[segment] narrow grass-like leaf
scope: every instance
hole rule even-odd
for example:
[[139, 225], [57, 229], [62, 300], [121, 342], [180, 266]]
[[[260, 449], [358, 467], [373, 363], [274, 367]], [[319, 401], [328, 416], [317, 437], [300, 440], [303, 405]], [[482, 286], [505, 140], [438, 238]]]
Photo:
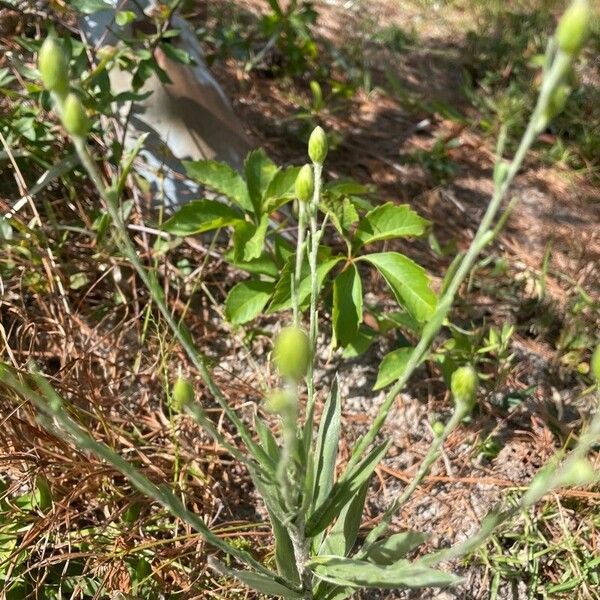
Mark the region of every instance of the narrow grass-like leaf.
[[411, 551], [420, 545], [429, 537], [424, 533], [408, 531], [400, 533], [394, 534], [387, 538], [374, 543], [367, 552], [365, 559], [382, 566], [391, 565], [403, 558]]
[[370, 477], [389, 447], [391, 439], [372, 449], [370, 453], [345, 477], [336, 482], [325, 501], [319, 505], [309, 518], [306, 524], [305, 531], [307, 537], [312, 537], [325, 530], [343, 509], [354, 497], [357, 492]]
[[361, 221], [355, 233], [355, 238], [360, 246], [377, 241], [409, 236], [419, 236], [424, 234], [429, 223], [415, 212], [407, 205], [395, 205], [390, 202], [376, 208], [367, 214]]
[[364, 508], [369, 482], [367, 481], [356, 493], [353, 499], [344, 508], [341, 512], [331, 530], [326, 534], [318, 554], [327, 555], [338, 555], [347, 556], [353, 548], [357, 538]]
[[236, 284], [231, 290], [225, 302], [225, 316], [232, 324], [239, 325], [249, 322], [258, 316], [263, 310], [271, 297], [274, 288], [273, 283], [256, 280], [248, 280]]
[[333, 280], [333, 310], [332, 314], [335, 337], [338, 345], [345, 346], [356, 338], [359, 326], [363, 317], [363, 300], [362, 285], [359, 273], [355, 265], [351, 264]]
[[373, 389], [378, 390], [398, 380], [403, 373], [407, 363], [413, 350], [411, 347], [402, 347], [391, 352], [385, 355], [380, 365], [376, 382]]
[[431, 318], [437, 305], [437, 298], [430, 286], [430, 280], [424, 269], [402, 254], [393, 252], [363, 255], [358, 260], [364, 260], [375, 266], [387, 282], [400, 304], [404, 306], [416, 320], [423, 322]]
[[256, 415], [254, 420], [256, 429], [261, 445], [267, 454], [274, 462], [276, 464], [279, 459], [280, 450], [273, 434], [271, 430], [262, 418]]
[[416, 562], [402, 560], [388, 566], [379, 566], [365, 561], [335, 556], [320, 556], [309, 562], [309, 567], [317, 577], [338, 585], [360, 587], [387, 589], [402, 588], [436, 587], [454, 585], [459, 582], [460, 578], [452, 574], [430, 568]]
[[338, 378], [334, 382], [320, 420], [315, 454], [316, 458], [315, 488], [313, 495], [313, 506], [320, 506], [325, 500], [334, 485], [335, 467], [339, 444], [341, 417], [341, 404]]
[[246, 211], [251, 211], [253, 207], [248, 192], [246, 183], [240, 174], [227, 164], [211, 160], [201, 160], [197, 161], [184, 161], [184, 165], [187, 175], [192, 179], [204, 185], [214, 191], [225, 196]]
[[246, 586], [255, 591], [270, 596], [280, 597], [294, 599], [302, 599], [303, 597], [301, 593], [290, 588], [275, 579], [256, 572], [233, 569], [229, 568], [212, 556], [209, 559], [209, 565], [215, 570], [222, 575], [234, 578], [241, 582]]
[[163, 229], [172, 234], [180, 236], [187, 236], [206, 232], [235, 224], [242, 221], [239, 213], [221, 202], [213, 200], [197, 200], [185, 205], [164, 223]]
[[78, 447], [91, 452], [108, 463], [123, 474], [137, 490], [160, 503], [175, 516], [188, 523], [201, 534], [207, 543], [247, 564], [270, 578], [274, 574], [248, 553], [231, 545], [217, 536], [198, 515], [188, 510], [180, 499], [167, 487], [154, 484], [130, 463], [105, 444], [97, 441], [69, 416], [64, 407], [63, 401], [47, 380], [41, 374], [30, 374], [46, 396], [42, 396], [16, 378], [9, 367], [0, 363], [0, 381], [34, 404], [36, 408], [53, 419], [72, 439]]

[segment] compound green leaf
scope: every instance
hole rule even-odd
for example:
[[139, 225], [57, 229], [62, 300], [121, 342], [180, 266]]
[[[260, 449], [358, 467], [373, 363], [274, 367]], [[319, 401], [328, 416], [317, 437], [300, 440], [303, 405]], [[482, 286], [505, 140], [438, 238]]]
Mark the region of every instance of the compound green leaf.
[[394, 252], [367, 254], [359, 258], [364, 260], [376, 267], [391, 288], [399, 303], [404, 306], [415, 319], [420, 322], [427, 321], [434, 313], [437, 303], [437, 298], [430, 286], [430, 280], [424, 269], [402, 254]]
[[332, 316], [336, 342], [341, 346], [345, 346], [355, 339], [363, 316], [363, 302], [362, 285], [359, 273], [355, 265], [351, 264], [333, 280], [333, 311]]
[[385, 355], [380, 365], [376, 382], [373, 389], [378, 390], [398, 380], [405, 370], [407, 363], [413, 350], [411, 347], [402, 347], [391, 352]]
[[257, 149], [248, 154], [244, 166], [247, 188], [251, 204], [257, 217], [261, 214], [262, 200], [271, 182], [277, 173], [278, 169], [274, 163], [268, 157], [262, 149]]
[[181, 208], [170, 218], [163, 225], [164, 230], [174, 235], [183, 236], [198, 234], [228, 226], [241, 222], [239, 214], [234, 210], [221, 202], [213, 200], [197, 200], [185, 205]]
[[273, 292], [273, 284], [269, 282], [254, 280], [248, 280], [236, 284], [231, 290], [227, 298], [225, 305], [225, 316], [233, 325], [240, 325], [248, 322], [254, 319], [263, 311]]
[[355, 238], [360, 246], [377, 241], [409, 236], [419, 236], [424, 234], [430, 222], [421, 217], [407, 205], [395, 205], [390, 202], [376, 208], [367, 214], [361, 221], [355, 233]]
[[192, 179], [202, 184], [212, 190], [225, 196], [246, 211], [252, 211], [253, 206], [248, 191], [246, 183], [240, 174], [227, 164], [211, 160], [201, 160], [197, 161], [185, 161], [183, 162], [187, 175]]

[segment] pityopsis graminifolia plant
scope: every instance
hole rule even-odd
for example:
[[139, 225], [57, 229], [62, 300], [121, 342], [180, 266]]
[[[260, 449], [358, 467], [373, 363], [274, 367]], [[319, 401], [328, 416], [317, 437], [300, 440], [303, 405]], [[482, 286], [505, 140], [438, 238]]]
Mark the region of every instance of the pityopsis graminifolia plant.
[[[253, 433], [232, 409], [214, 381], [204, 359], [184, 325], [173, 318], [155, 274], [144, 268], [129, 237], [118, 202], [130, 160], [117, 180], [106, 186], [86, 143], [87, 117], [76, 93], [69, 91], [67, 60], [57, 51], [61, 42], [51, 39], [41, 48], [39, 65], [42, 81], [51, 92], [57, 110], [84, 166], [102, 197], [112, 221], [119, 245], [152, 295], [153, 300], [212, 394], [240, 435], [240, 446], [233, 445], [215, 426], [195, 398], [193, 386], [181, 376], [173, 387], [174, 402], [201, 424], [232, 456], [246, 467], [267, 508], [274, 536], [276, 570], [215, 535], [201, 518], [188, 510], [182, 500], [167, 487], [155, 485], [113, 450], [93, 439], [71, 416], [64, 401], [36, 369], [21, 375], [4, 364], [0, 370], [0, 380], [30, 401], [68, 433], [75, 444], [94, 453], [123, 473], [132, 485], [193, 526], [213, 548], [231, 556], [237, 563], [230, 567], [212, 556], [211, 566], [224, 575], [234, 577], [252, 589], [272, 597], [332, 600], [350, 597], [357, 589], [444, 586], [458, 582], [460, 578], [437, 568], [442, 563], [459, 558], [484, 543], [495, 527], [529, 507], [557, 486], [590, 484], [598, 479], [586, 456], [600, 437], [600, 410], [596, 413], [569, 454], [554, 457], [537, 475], [519, 501], [508, 508], [499, 507], [484, 519], [479, 530], [462, 543], [411, 560], [406, 557], [426, 540], [424, 534], [411, 531], [387, 533], [394, 516], [409, 498], [438, 457], [448, 436], [472, 410], [476, 400], [478, 377], [471, 365], [460, 366], [450, 378], [455, 411], [445, 424], [438, 423], [430, 449], [410, 484], [395, 498], [365, 539], [357, 540], [370, 477], [384, 456], [391, 441], [378, 439], [393, 402], [415, 369], [423, 362], [452, 305], [455, 296], [481, 251], [492, 241], [505, 220], [506, 212], [496, 221], [510, 185], [537, 135], [547, 126], [549, 118], [563, 102], [568, 72], [584, 41], [590, 13], [587, 1], [576, 0], [561, 19], [556, 36], [549, 42], [538, 101], [526, 131], [511, 162], [504, 161], [500, 142], [493, 196], [468, 252], [457, 258], [445, 282], [438, 302], [423, 326], [419, 342], [405, 358], [398, 375], [364, 436], [359, 439], [342, 471], [337, 474], [339, 436], [342, 424], [339, 386], [335, 382], [315, 424], [318, 382], [313, 379], [319, 325], [318, 310], [319, 283], [318, 256], [324, 225], [319, 216], [324, 164], [328, 149], [326, 132], [317, 127], [307, 144], [311, 165], [297, 172], [294, 188], [299, 199], [296, 244], [289, 281], [293, 324], [283, 329], [274, 342], [273, 360], [282, 378], [282, 387], [267, 394], [265, 409], [279, 416], [282, 429], [278, 440], [262, 417], [256, 416]], [[304, 258], [308, 263], [308, 307], [301, 299]], [[600, 351], [596, 349], [591, 362], [591, 374], [600, 385]], [[304, 387], [308, 398], [304, 409], [298, 400]], [[356, 268], [349, 262], [345, 269]]]

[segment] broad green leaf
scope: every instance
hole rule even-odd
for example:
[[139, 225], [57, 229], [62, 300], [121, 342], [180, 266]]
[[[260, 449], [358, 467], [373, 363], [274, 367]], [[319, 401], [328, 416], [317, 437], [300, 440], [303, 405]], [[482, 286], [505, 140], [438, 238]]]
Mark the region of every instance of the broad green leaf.
[[278, 204], [282, 198], [290, 199], [294, 197], [294, 186], [299, 171], [299, 167], [290, 167], [285, 169], [281, 169], [276, 172], [269, 184], [264, 195], [263, 202], [263, 207], [266, 212], [270, 212], [282, 204]]
[[328, 215], [339, 233], [343, 236], [347, 233], [350, 227], [359, 220], [359, 215], [353, 203], [347, 198], [339, 198], [328, 196], [324, 196], [320, 205], [320, 209]]
[[396, 311], [383, 315], [379, 320], [380, 330], [384, 332], [388, 331], [392, 328], [396, 328], [407, 329], [412, 332], [420, 335], [423, 328], [423, 324], [418, 322], [409, 314], [405, 312]]
[[[295, 257], [291, 257], [286, 264], [277, 283], [271, 304], [270, 304], [267, 312], [271, 314], [278, 311], [290, 308], [292, 304], [291, 299], [291, 275], [295, 262]], [[328, 257], [330, 250], [324, 247], [320, 254], [317, 270], [318, 289], [320, 290], [328, 273], [332, 270], [334, 266], [345, 257], [340, 256]], [[298, 292], [300, 306], [303, 307], [308, 303], [311, 290], [311, 285], [309, 269], [307, 260], [303, 265]]]
[[376, 467], [387, 451], [392, 440], [388, 440], [372, 449], [365, 459], [343, 478], [339, 479], [334, 485], [325, 501], [311, 514], [306, 524], [305, 530], [307, 537], [313, 537], [325, 530], [342, 511], [345, 506], [352, 500], [357, 492], [370, 478]]
[[170, 43], [163, 43], [159, 44], [160, 48], [165, 54], [168, 57], [175, 62], [178, 62], [186, 65], [190, 65], [194, 63], [194, 61], [191, 56], [188, 52]]
[[388, 566], [379, 566], [365, 561], [335, 556], [320, 556], [309, 562], [309, 567], [317, 577], [344, 586], [390, 589], [402, 587], [408, 588], [435, 587], [453, 585], [459, 582], [460, 578], [452, 574], [430, 568], [419, 563], [402, 560]]
[[425, 533], [408, 531], [400, 533], [394, 534], [387, 538], [376, 542], [368, 549], [365, 560], [384, 566], [393, 564], [403, 558], [411, 551], [426, 541], [428, 536]]
[[378, 390], [398, 380], [405, 370], [407, 363], [413, 350], [411, 347], [401, 347], [385, 355], [380, 365], [376, 382], [373, 389]]
[[227, 164], [211, 160], [200, 160], [198, 161], [185, 161], [183, 162], [187, 175], [192, 179], [202, 184], [212, 190], [225, 196], [246, 211], [252, 211], [253, 208], [245, 181], [240, 174]]
[[390, 202], [376, 208], [367, 214], [361, 221], [355, 233], [355, 238], [360, 246], [377, 241], [409, 236], [419, 236], [424, 234], [429, 223], [406, 205], [395, 205]]
[[254, 280], [248, 280], [236, 284], [231, 290], [225, 303], [225, 316], [233, 325], [240, 325], [248, 322], [254, 319], [262, 312], [270, 298], [273, 291], [273, 284], [269, 282]]
[[359, 273], [355, 265], [351, 264], [333, 280], [333, 310], [332, 315], [335, 338], [338, 345], [345, 346], [355, 339], [358, 332], [359, 325], [363, 318], [363, 302], [362, 285]]
[[233, 266], [249, 273], [266, 275], [276, 279], [281, 271], [271, 256], [265, 252], [258, 258], [249, 261], [237, 260], [233, 247], [225, 255], [225, 260]]
[[221, 202], [213, 200], [197, 200], [185, 205], [164, 223], [163, 230], [175, 235], [184, 236], [198, 234], [234, 224], [240, 222], [240, 215], [231, 208]]
[[254, 211], [257, 216], [261, 215], [262, 201], [264, 196], [278, 169], [261, 148], [253, 151], [248, 155], [244, 164], [245, 177], [249, 196]]
[[387, 282], [394, 293], [399, 303], [404, 306], [413, 317], [420, 322], [427, 321], [434, 313], [437, 303], [437, 298], [430, 286], [430, 280], [424, 269], [402, 254], [394, 252], [367, 254], [359, 258], [375, 266]]
[[233, 238], [234, 244], [234, 255], [238, 262], [247, 262], [260, 257], [263, 252], [265, 239], [269, 222], [268, 215], [264, 214], [261, 218], [258, 226], [247, 221], [240, 221], [236, 224]]
[[371, 194], [371, 189], [355, 181], [350, 180], [348, 181], [341, 181], [329, 182], [324, 185], [324, 193], [336, 197], [359, 196]]
[[323, 411], [319, 425], [315, 454], [316, 458], [315, 488], [313, 495], [313, 506], [320, 506], [325, 500], [334, 485], [335, 467], [339, 445], [341, 413], [341, 403], [339, 391], [339, 383], [336, 377]]
[[364, 353], [373, 343], [377, 337], [378, 333], [377, 331], [363, 324], [360, 324], [357, 334], [354, 339], [349, 342], [342, 355], [345, 358], [354, 358]]
[[127, 10], [122, 11], [118, 11], [115, 16], [115, 22], [118, 26], [123, 27], [131, 23], [137, 19], [135, 12]]
[[347, 556], [353, 548], [357, 538], [364, 508], [369, 482], [367, 481], [363, 485], [356, 493], [352, 501], [347, 504], [341, 512], [331, 530], [327, 533], [318, 554], [341, 555]]
[[293, 598], [303, 599], [303, 595], [272, 578], [254, 571], [232, 569], [226, 566], [215, 558], [211, 556], [209, 559], [210, 566], [222, 575], [234, 578], [253, 590], [271, 596], [294, 599]]

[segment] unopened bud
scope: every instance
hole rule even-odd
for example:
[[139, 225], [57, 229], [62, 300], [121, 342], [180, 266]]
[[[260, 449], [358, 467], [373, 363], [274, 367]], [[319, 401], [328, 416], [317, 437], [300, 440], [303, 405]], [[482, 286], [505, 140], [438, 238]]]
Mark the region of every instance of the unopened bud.
[[63, 96], [67, 93], [69, 84], [68, 59], [66, 54], [61, 44], [55, 36], [49, 35], [40, 48], [38, 55], [38, 69], [45, 88]]
[[275, 364], [281, 375], [285, 378], [289, 378], [299, 382], [306, 373], [310, 362], [310, 350], [308, 337], [304, 331], [295, 327], [288, 327], [283, 329], [277, 337], [274, 345], [273, 358]]
[[295, 186], [295, 194], [298, 199], [304, 202], [309, 202], [312, 198], [314, 190], [314, 181], [313, 170], [310, 165], [306, 164], [300, 170], [296, 179]]
[[71, 92], [66, 98], [63, 104], [62, 113], [62, 121], [67, 133], [73, 136], [82, 137], [86, 136], [89, 131], [90, 123], [84, 108], [78, 96]]
[[434, 435], [437, 437], [441, 437], [443, 434], [445, 430], [445, 424], [440, 421], [436, 421], [431, 425]]
[[493, 179], [496, 186], [500, 187], [505, 181], [509, 171], [509, 163], [501, 158], [496, 164], [494, 168]]
[[567, 487], [584, 486], [589, 485], [595, 482], [597, 478], [596, 472], [589, 461], [583, 457], [572, 462], [562, 475], [560, 478], [560, 485]]
[[565, 12], [559, 22], [556, 33], [556, 38], [559, 46], [562, 51], [568, 54], [575, 55], [579, 53], [584, 45], [587, 39], [589, 31], [589, 26], [592, 15], [588, 0], [574, 0]]
[[571, 88], [565, 84], [560, 84], [553, 92], [549, 100], [545, 113], [545, 118], [547, 122], [549, 122], [561, 113], [564, 109], [571, 92]]
[[323, 164], [328, 152], [328, 145], [327, 136], [322, 127], [318, 126], [313, 131], [310, 136], [308, 144], [308, 154], [313, 163], [319, 164]]
[[176, 412], [181, 412], [185, 406], [193, 401], [195, 397], [194, 388], [189, 380], [180, 375], [173, 386], [171, 397], [172, 397], [171, 408]]
[[471, 365], [467, 365], [458, 368], [453, 373], [451, 377], [451, 390], [458, 410], [465, 415], [471, 412], [474, 407], [478, 385], [478, 377], [476, 372]]
[[600, 386], [600, 343], [596, 348], [592, 356], [590, 363], [590, 371], [598, 386]]

